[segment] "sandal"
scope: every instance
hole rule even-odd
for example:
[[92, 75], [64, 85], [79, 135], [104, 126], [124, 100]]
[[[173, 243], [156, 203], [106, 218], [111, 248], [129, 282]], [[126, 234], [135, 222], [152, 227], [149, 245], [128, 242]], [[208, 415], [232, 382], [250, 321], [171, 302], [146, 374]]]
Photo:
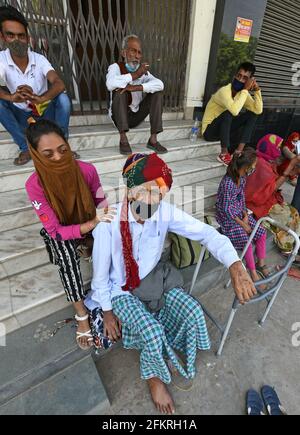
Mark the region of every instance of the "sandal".
[[22, 166], [26, 164], [31, 160], [31, 156], [29, 151], [22, 151], [19, 155], [14, 161], [14, 165], [18, 166]]
[[270, 276], [270, 272], [269, 267], [265, 265], [266, 266], [261, 267], [257, 265], [256, 266], [256, 270], [262, 274], [264, 278], [268, 278]]
[[247, 394], [246, 401], [246, 407], [247, 415], [250, 416], [265, 416], [264, 409], [264, 405], [262, 400], [259, 394], [254, 390], [249, 390]]
[[[86, 351], [90, 350], [93, 346], [92, 342], [94, 342], [94, 340], [93, 336], [91, 332], [93, 332], [90, 330], [84, 333], [78, 332], [76, 332], [76, 340], [79, 347], [81, 349], [85, 351]], [[75, 319], [78, 323], [79, 322], [85, 321], [89, 319], [89, 315], [87, 314], [86, 316], [82, 317], [75, 315]], [[83, 345], [78, 341], [82, 338], [87, 338], [89, 343], [89, 345]]]
[[272, 416], [278, 416], [287, 415], [286, 411], [281, 404], [275, 389], [269, 386], [264, 386], [261, 391], [262, 396], [267, 410], [269, 415]]

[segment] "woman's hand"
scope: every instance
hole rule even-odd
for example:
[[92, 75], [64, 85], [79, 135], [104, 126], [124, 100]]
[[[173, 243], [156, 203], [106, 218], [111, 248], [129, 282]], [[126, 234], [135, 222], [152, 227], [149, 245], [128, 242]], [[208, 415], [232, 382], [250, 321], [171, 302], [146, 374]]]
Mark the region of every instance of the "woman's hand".
[[104, 312], [104, 336], [108, 337], [111, 342], [116, 342], [120, 340], [122, 335], [121, 334], [121, 330], [122, 326], [120, 320], [114, 315], [113, 311], [108, 311], [110, 312]]
[[231, 275], [232, 285], [234, 289], [239, 302], [243, 305], [251, 300], [257, 293], [256, 289], [253, 282], [251, 278], [243, 266], [241, 261], [233, 264], [229, 270]]
[[100, 223], [104, 222], [107, 223], [111, 223], [114, 219], [117, 213], [116, 210], [116, 208], [112, 207], [106, 207], [108, 208], [97, 209], [97, 214], [96, 218], [97, 224]]

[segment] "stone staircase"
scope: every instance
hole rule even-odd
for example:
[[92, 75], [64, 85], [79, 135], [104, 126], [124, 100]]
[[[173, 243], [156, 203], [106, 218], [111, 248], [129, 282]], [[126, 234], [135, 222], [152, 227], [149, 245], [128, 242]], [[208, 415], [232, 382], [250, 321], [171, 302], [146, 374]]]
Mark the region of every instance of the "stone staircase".
[[[24, 341], [19, 339], [25, 334], [29, 350], [24, 348], [24, 355], [30, 355], [30, 337], [34, 329], [45, 323], [49, 324], [53, 323], [60, 310], [66, 310], [72, 316], [72, 311], [68, 306], [55, 267], [49, 264], [47, 254], [39, 233], [41, 226], [27, 198], [24, 188], [24, 183], [33, 171], [32, 163], [17, 169], [12, 163], [17, 148], [3, 130], [0, 134], [0, 324], [4, 326], [11, 343], [20, 343], [21, 349]], [[217, 189], [225, 170], [215, 159], [220, 147], [218, 143], [207, 143], [201, 140], [191, 144], [189, 137], [192, 122], [183, 120], [182, 114], [165, 114], [164, 131], [158, 139], [169, 149], [169, 153], [163, 157], [174, 171], [174, 187], [168, 199], [197, 217], [203, 216], [204, 210], [210, 209], [214, 206]], [[122, 200], [124, 188], [121, 177], [121, 170], [124, 163], [124, 157], [118, 154], [119, 137], [113, 126], [107, 123], [107, 118], [94, 115], [90, 117], [72, 117], [70, 142], [73, 150], [79, 152], [82, 160], [93, 163], [99, 172], [104, 190], [111, 204]], [[90, 364], [85, 357], [79, 358], [73, 343], [73, 333], [69, 331], [67, 353], [60, 363], [62, 355], [53, 344], [48, 358], [42, 361], [39, 355], [44, 355], [43, 349], [39, 346], [33, 352], [35, 356], [31, 358], [31, 370], [29, 374], [20, 368], [14, 377], [7, 379], [5, 373], [0, 373], [0, 385], [4, 386], [2, 391], [0, 386], [0, 415], [7, 413], [15, 406], [19, 413], [28, 413], [30, 408], [22, 406], [27, 402], [28, 389], [14, 387], [17, 378], [20, 385], [34, 385], [43, 385], [34, 400], [44, 394], [47, 383], [52, 376], [56, 386], [62, 372], [73, 370], [74, 364]], [[129, 134], [129, 138], [135, 152], [144, 152], [149, 135], [149, 125], [147, 122]], [[83, 263], [84, 284], [89, 285], [91, 276], [91, 266], [87, 263]], [[89, 408], [82, 409], [83, 414], [100, 407], [94, 396]], [[53, 372], [53, 362], [56, 357], [57, 370]], [[43, 373], [43, 382], [34, 373]], [[10, 401], [15, 405], [11, 408], [6, 404]], [[66, 408], [66, 413], [72, 413], [71, 408]], [[6, 349], [0, 347], [0, 354]], [[40, 369], [32, 372], [36, 366]], [[97, 121], [102, 124], [94, 125]]]

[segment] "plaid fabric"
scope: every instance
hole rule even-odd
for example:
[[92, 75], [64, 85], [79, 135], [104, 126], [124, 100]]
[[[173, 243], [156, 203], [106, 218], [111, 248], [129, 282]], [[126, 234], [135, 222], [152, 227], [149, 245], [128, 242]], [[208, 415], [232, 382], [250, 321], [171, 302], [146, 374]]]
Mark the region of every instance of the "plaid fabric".
[[[203, 312], [199, 303], [181, 289], [176, 288], [169, 292], [163, 309], [154, 315], [149, 312], [138, 298], [130, 295], [119, 296], [112, 300], [114, 314], [122, 321], [122, 332], [124, 348], [141, 350], [140, 360], [141, 378], [145, 380], [156, 377], [166, 384], [171, 383], [171, 376], [165, 358], [170, 359], [173, 365], [181, 375], [188, 379], [194, 378], [196, 372], [195, 365], [197, 350], [210, 350], [210, 342]], [[186, 368], [182, 367], [175, 353], [176, 349], [186, 355]]]
[[[222, 234], [228, 237], [231, 241], [236, 250], [240, 250], [244, 249], [249, 239], [249, 235], [246, 232], [235, 220], [237, 217], [243, 220], [243, 212], [247, 210], [245, 199], [245, 194], [246, 178], [242, 176], [240, 186], [238, 186], [230, 177], [225, 176], [221, 182], [218, 192], [216, 209], [217, 209], [216, 219], [221, 228]], [[261, 238], [266, 232], [262, 227], [258, 231], [254, 239], [254, 243]], [[257, 222], [252, 216], [249, 216], [249, 224], [253, 230]]]

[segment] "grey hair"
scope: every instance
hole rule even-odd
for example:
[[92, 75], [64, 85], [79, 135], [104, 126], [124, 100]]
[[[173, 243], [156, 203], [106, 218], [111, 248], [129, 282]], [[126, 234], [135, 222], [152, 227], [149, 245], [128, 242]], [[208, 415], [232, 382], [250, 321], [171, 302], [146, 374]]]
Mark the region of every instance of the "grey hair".
[[127, 49], [129, 40], [134, 39], [138, 40], [139, 42], [140, 40], [140, 39], [137, 35], [133, 34], [127, 36], [123, 39], [122, 44], [122, 50], [123, 50]]

